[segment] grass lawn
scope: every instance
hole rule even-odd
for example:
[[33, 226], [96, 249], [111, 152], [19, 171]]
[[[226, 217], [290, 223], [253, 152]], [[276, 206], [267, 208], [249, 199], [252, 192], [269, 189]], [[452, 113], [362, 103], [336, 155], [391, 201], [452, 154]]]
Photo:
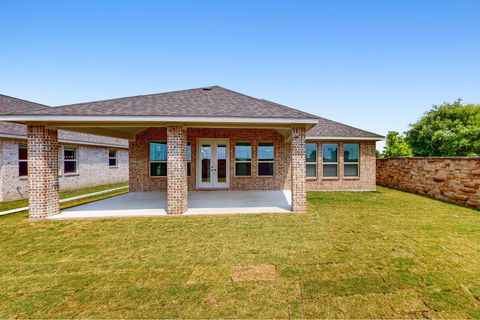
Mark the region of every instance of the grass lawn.
[[50, 221], [28, 222], [24, 213], [0, 217], [0, 317], [39, 318], [120, 318], [124, 317], [141, 318], [206, 318], [217, 317], [266, 318], [385, 317], [406, 318], [435, 317], [439, 318], [480, 317], [480, 212], [470, 209], [386, 188], [378, 188], [378, 192], [364, 193], [326, 193], [312, 192], [308, 194], [308, 214], [234, 215]]
[[[120, 187], [127, 186], [129, 182], [123, 182], [114, 184], [102, 185], [94, 187], [85, 188], [66, 191], [60, 193], [60, 199], [64, 199], [77, 196]], [[128, 188], [96, 196], [85, 199], [76, 200], [61, 204], [61, 208], [65, 208], [78, 205], [83, 203], [90, 202], [93, 200], [98, 200], [116, 195], [122, 194], [128, 192]], [[19, 200], [4, 202], [0, 202], [0, 211], [6, 211], [12, 209], [24, 207], [28, 206], [28, 199], [23, 199]]]

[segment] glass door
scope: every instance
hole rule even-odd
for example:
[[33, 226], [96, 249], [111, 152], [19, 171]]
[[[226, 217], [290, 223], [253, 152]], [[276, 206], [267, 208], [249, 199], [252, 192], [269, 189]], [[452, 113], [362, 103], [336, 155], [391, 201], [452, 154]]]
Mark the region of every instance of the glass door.
[[228, 140], [222, 139], [212, 139], [208, 140], [200, 139], [198, 145], [199, 154], [197, 158], [198, 162], [197, 166], [199, 167], [197, 178], [199, 188], [211, 189], [216, 188], [229, 188], [229, 169]]

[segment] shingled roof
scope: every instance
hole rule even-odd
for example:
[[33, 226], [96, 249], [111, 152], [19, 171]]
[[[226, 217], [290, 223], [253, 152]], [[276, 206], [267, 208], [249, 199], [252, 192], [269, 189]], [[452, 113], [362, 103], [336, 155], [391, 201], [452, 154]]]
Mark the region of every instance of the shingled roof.
[[[58, 138], [60, 142], [76, 144], [101, 145], [119, 147], [124, 148], [128, 147], [128, 141], [123, 139], [113, 138], [81, 133], [59, 130], [58, 134]], [[0, 114], [23, 113], [27, 113], [43, 109], [53, 109], [45, 105], [32, 102], [0, 94]], [[26, 139], [27, 135], [27, 129], [25, 125], [0, 121], [0, 138], [5, 137], [17, 139]]]
[[369, 139], [382, 140], [384, 137], [380, 135], [367, 131], [353, 127], [337, 122], [327, 119], [321, 117], [317, 117], [318, 119], [318, 124], [317, 124], [307, 132], [307, 139], [312, 139], [316, 138], [320, 139], [331, 138], [353, 138], [358, 139], [365, 138]]
[[[240, 117], [263, 118], [284, 118], [317, 119], [314, 115], [269, 101], [252, 97], [218, 86], [209, 87], [129, 97], [75, 104], [43, 109], [33, 109], [28, 112], [29, 115], [70, 115], [93, 116], [97, 115], [106, 116], [160, 116], [205, 117]], [[28, 114], [22, 111], [15, 114]]]

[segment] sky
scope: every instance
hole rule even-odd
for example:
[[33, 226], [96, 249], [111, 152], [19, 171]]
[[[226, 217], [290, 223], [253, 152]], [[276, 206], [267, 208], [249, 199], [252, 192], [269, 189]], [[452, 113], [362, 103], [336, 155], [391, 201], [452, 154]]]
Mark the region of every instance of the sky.
[[[480, 103], [480, 0], [422, 1], [397, 0], [367, 1], [199, 1], [73, 1], [0, 1], [0, 93], [53, 106], [72, 103], [217, 85], [257, 97], [266, 99], [373, 132], [385, 135], [389, 130], [404, 131], [433, 105], [460, 99], [468, 103]], [[383, 142], [376, 146], [381, 150]]]

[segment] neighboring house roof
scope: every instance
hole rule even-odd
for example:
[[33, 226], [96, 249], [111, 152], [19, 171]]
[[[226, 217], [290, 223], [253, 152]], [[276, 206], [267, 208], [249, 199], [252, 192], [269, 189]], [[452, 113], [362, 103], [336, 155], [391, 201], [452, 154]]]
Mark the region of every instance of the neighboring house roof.
[[324, 118], [318, 117], [318, 123], [306, 133], [306, 138], [310, 140], [321, 140], [349, 138], [353, 140], [383, 140], [383, 136], [367, 131], [353, 127], [337, 122]]
[[[59, 130], [58, 135], [59, 141], [64, 143], [92, 145], [117, 147], [124, 148], [128, 148], [128, 141], [123, 139], [105, 137], [96, 135]], [[3, 95], [0, 94], [0, 114], [8, 114], [20, 112], [25, 113], [31, 112], [32, 110], [51, 109], [51, 107], [44, 105]], [[21, 124], [5, 122], [0, 122], [0, 138], [26, 139], [27, 135], [27, 127]]]
[[[98, 115], [121, 116], [153, 116], [208, 117], [241, 117], [264, 118], [288, 118], [317, 119], [314, 115], [262, 99], [249, 96], [217, 86], [162, 93], [129, 97], [75, 104], [43, 109], [32, 109], [28, 114], [35, 115], [69, 115], [94, 116]], [[27, 114], [22, 111], [14, 113]]]

